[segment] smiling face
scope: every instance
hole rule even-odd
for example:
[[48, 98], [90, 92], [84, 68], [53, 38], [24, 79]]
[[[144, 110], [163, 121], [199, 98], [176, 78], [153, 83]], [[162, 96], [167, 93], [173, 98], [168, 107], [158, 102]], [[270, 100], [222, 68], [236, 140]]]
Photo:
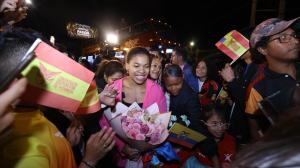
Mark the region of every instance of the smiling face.
[[128, 72], [129, 76], [129, 78], [137, 84], [144, 84], [146, 81], [149, 74], [150, 68], [149, 58], [147, 55], [143, 54], [136, 54], [136, 55], [132, 57], [128, 63], [126, 63], [126, 68]]
[[207, 67], [205, 62], [204, 61], [200, 61], [197, 66], [196, 69], [196, 76], [199, 78], [203, 78], [207, 77]]
[[[265, 55], [268, 62], [273, 60], [285, 62], [289, 62], [293, 61], [298, 58], [300, 46], [299, 45], [299, 39], [295, 38], [294, 35], [295, 33], [293, 29], [290, 28], [278, 34], [271, 36], [269, 41], [268, 42], [266, 47], [259, 50], [263, 55]], [[286, 39], [288, 38], [289, 40]]]
[[158, 79], [162, 71], [162, 67], [161, 62], [159, 58], [153, 58], [152, 63], [151, 61], [150, 74], [151, 79], [156, 80]]
[[207, 121], [207, 123], [206, 121], [208, 131], [217, 139], [220, 139], [224, 134], [227, 128], [227, 124], [223, 123], [224, 122], [221, 118], [221, 117], [215, 114], [211, 116]]

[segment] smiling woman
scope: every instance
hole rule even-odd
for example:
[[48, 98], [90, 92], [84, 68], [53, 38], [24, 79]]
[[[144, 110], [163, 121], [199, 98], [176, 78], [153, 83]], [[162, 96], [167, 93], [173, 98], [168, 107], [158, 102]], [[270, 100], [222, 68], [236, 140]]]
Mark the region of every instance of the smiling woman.
[[[160, 86], [156, 83], [148, 78], [149, 73], [150, 69], [150, 55], [148, 51], [144, 48], [140, 47], [135, 47], [129, 51], [126, 60], [126, 69], [128, 73], [128, 76], [116, 81], [111, 86], [116, 89], [118, 93], [116, 98], [116, 102], [121, 102], [129, 107], [132, 103], [137, 102], [144, 110], [156, 102], [159, 108], [159, 112], [166, 112], [166, 100], [162, 90]], [[119, 153], [114, 153], [117, 157], [121, 153], [126, 156], [126, 159], [139, 160], [141, 155], [139, 151], [132, 146], [130, 146], [120, 139], [117, 139], [116, 147]], [[108, 120], [103, 116], [100, 120], [100, 126], [109, 126]], [[124, 167], [125, 161], [120, 157], [118, 159], [118, 166]]]
[[130, 82], [133, 86], [136, 85], [145, 85], [145, 82], [149, 74], [150, 68], [150, 55], [148, 51], [145, 48], [137, 47], [129, 51], [129, 52], [126, 59], [126, 69], [129, 75], [129, 79], [128, 77], [126, 81], [125, 79], [125, 83], [129, 84]]

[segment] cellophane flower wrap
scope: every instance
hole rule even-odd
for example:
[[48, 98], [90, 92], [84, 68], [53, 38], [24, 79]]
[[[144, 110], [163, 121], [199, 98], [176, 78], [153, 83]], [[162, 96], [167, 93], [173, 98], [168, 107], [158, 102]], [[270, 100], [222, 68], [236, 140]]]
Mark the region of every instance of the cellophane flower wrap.
[[115, 113], [107, 109], [104, 113], [116, 133], [123, 139], [134, 147], [136, 147], [142, 150], [149, 147], [149, 145], [156, 145], [160, 144], [165, 141], [169, 134], [167, 127], [170, 119], [171, 114], [170, 112], [164, 113], [160, 113], [159, 110], [158, 105], [155, 103], [146, 109], [142, 109], [137, 103], [133, 103], [129, 108], [120, 102], [116, 104]]

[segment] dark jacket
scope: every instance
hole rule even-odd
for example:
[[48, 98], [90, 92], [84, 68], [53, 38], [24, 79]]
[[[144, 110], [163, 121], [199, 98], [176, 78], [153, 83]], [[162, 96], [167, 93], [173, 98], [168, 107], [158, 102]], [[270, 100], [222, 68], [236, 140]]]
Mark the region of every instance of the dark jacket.
[[170, 96], [170, 111], [172, 111], [172, 115], [175, 115], [177, 118], [177, 122], [186, 125], [181, 119], [180, 115], [186, 115], [190, 123], [189, 127], [197, 131], [202, 131], [201, 118], [201, 107], [200, 105], [198, 96], [196, 92], [194, 92], [184, 81], [182, 88], [177, 96]]
[[242, 73], [238, 79], [234, 79], [233, 81], [228, 83], [228, 87], [231, 95], [238, 103], [244, 107], [245, 105], [245, 97], [247, 88], [250, 83], [254, 77], [257, 71], [259, 65], [255, 63], [252, 63], [248, 65], [242, 70], [241, 74]]
[[217, 155], [217, 145], [215, 141], [210, 135], [207, 130], [204, 126], [201, 121], [202, 118], [201, 109], [198, 96], [196, 92], [194, 92], [184, 81], [184, 83], [181, 90], [177, 96], [170, 96], [170, 110], [173, 116], [174, 114], [177, 118], [177, 122], [181, 124], [186, 126], [186, 124], [181, 118], [182, 115], [186, 115], [188, 120], [190, 121], [190, 125], [188, 127], [203, 134], [207, 136], [208, 138], [201, 142], [198, 146], [203, 153], [205, 155], [209, 157], [210, 158]]
[[252, 63], [248, 65], [247, 65], [242, 69], [240, 73], [241, 73], [239, 78], [233, 80], [233, 81], [228, 83], [228, 88], [232, 99], [235, 103], [234, 110], [233, 108], [232, 114], [228, 114], [229, 122], [230, 122], [230, 126], [228, 130], [229, 133], [237, 138], [237, 142], [240, 143], [248, 143], [249, 141], [250, 136], [248, 123], [248, 119], [245, 113], [246, 94], [248, 86], [256, 74], [258, 69], [259, 64]]

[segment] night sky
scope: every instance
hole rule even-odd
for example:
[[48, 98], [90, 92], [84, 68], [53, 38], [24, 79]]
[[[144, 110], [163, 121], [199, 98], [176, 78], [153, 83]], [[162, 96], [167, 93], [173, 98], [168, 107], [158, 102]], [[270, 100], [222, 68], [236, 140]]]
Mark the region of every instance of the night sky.
[[[181, 43], [185, 44], [194, 39], [198, 48], [205, 49], [213, 48], [215, 42], [228, 32], [233, 29], [241, 31], [245, 30], [249, 27], [251, 0], [211, 0], [205, 1], [175, 0], [172, 1], [154, 0], [149, 1], [139, 0], [126, 1], [124, 0], [37, 0], [32, 0], [33, 4], [29, 9], [28, 18], [20, 23], [20, 26], [29, 27], [41, 32], [47, 37], [54, 35], [59, 43], [64, 43], [67, 47], [73, 39], [66, 36], [65, 26], [68, 21], [76, 22], [96, 27], [101, 31], [118, 28], [122, 17], [129, 25], [150, 18], [159, 19], [171, 25], [176, 33], [177, 38]], [[298, 0], [286, 0], [286, 9], [285, 18], [289, 19], [300, 16], [300, 6], [295, 2]], [[258, 8], [277, 8], [277, 0], [259, 0]], [[277, 12], [258, 12], [257, 19], [257, 23], [268, 18], [277, 16]]]

